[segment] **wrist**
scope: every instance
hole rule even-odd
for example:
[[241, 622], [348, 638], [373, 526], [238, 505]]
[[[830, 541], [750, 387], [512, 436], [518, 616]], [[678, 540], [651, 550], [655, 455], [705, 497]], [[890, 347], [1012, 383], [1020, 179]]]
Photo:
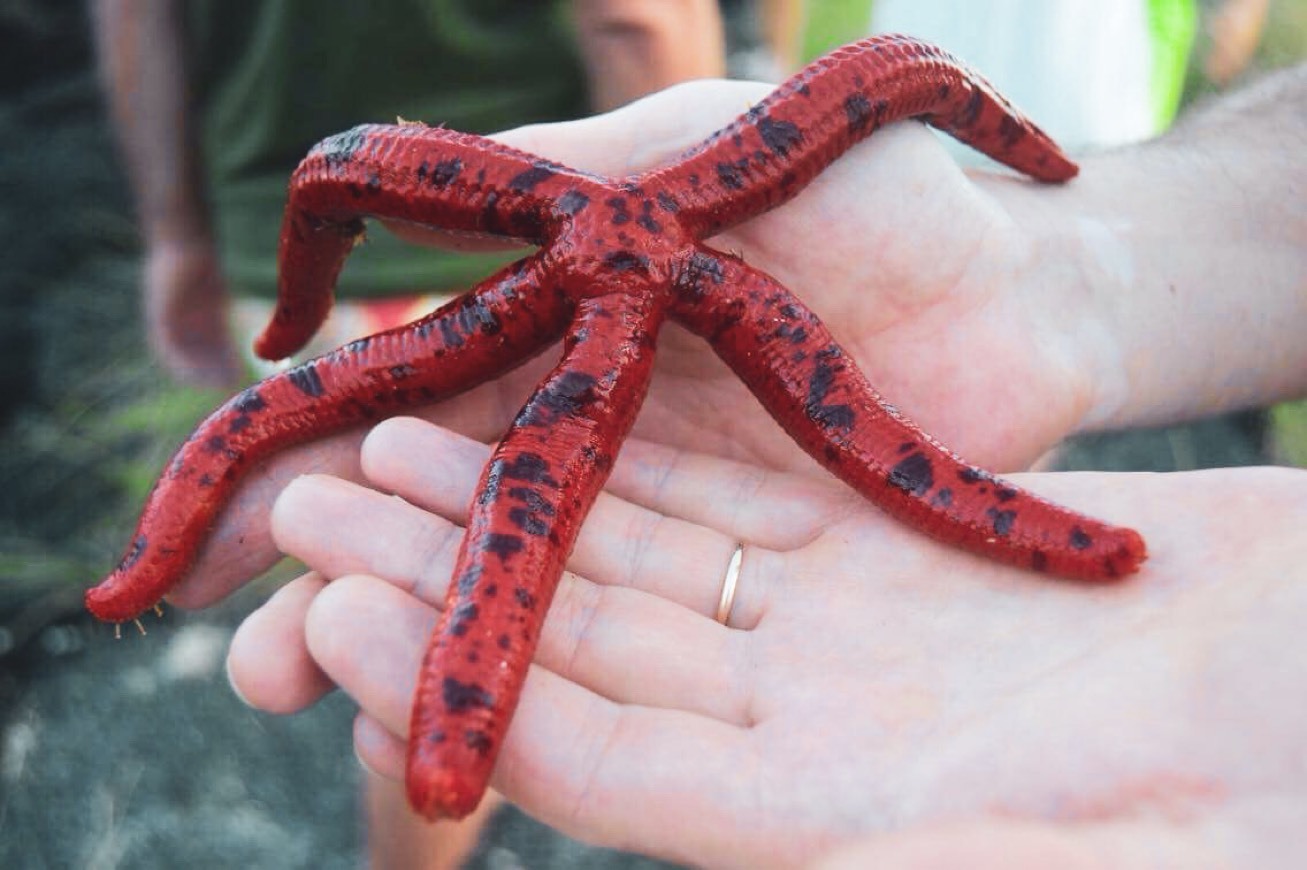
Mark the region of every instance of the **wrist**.
[[1068, 410], [1065, 435], [1125, 425], [1134, 387], [1122, 319], [1130, 316], [1123, 306], [1135, 267], [1130, 248], [1117, 225], [1087, 208], [1084, 178], [1056, 187], [1036, 185], [1003, 176], [981, 182], [1006, 210], [1022, 243], [1012, 279], [1028, 328], [1032, 330], [1048, 375], [1057, 379], [1062, 402]]
[[1070, 282], [1055, 290], [1068, 305], [1064, 323], [1054, 325], [1071, 335], [1092, 388], [1079, 429], [1162, 424], [1301, 396], [1307, 389], [1307, 311], [1302, 288], [1307, 266], [1302, 199], [1294, 194], [1304, 181], [1301, 147], [1307, 136], [1302, 108], [1307, 89], [1307, 66], [1276, 75], [1184, 118], [1171, 132], [1155, 140], [1085, 157], [1079, 177], [1061, 189], [1011, 185], [1011, 210], [1034, 241], [1038, 262], [1055, 262]]

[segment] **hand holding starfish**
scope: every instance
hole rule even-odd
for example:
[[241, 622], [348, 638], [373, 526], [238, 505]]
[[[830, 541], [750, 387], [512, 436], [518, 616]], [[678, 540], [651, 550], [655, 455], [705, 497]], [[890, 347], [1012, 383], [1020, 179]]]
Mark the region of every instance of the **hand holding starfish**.
[[[435, 650], [466, 649], [468, 664], [479, 661], [478, 640], [461, 641], [500, 586], [482, 577], [498, 555], [502, 568], [524, 551], [532, 575], [551, 576], [570, 544], [549, 531], [566, 528], [569, 536], [612, 458], [611, 448], [631, 422], [632, 402], [649, 374], [648, 349], [660, 318], [668, 312], [706, 338], [807, 451], [891, 511], [955, 541], [1025, 565], [1087, 576], [1128, 572], [1143, 553], [1136, 537], [1060, 512], [955, 461], [877, 402], [822, 326], [774, 281], [733, 259], [695, 248], [690, 240], [790, 197], [822, 164], [822, 132], [809, 136], [786, 112], [808, 98], [808, 79], [797, 79], [719, 138], [670, 169], [692, 188], [675, 194], [659, 185], [657, 172], [618, 186], [596, 184], [561, 167], [450, 135], [362, 128], [323, 144], [298, 179], [287, 224], [291, 284], [327, 286], [358, 227], [351, 208], [335, 212], [342, 193], [378, 199], [373, 210], [401, 218], [437, 220], [457, 228], [529, 238], [567, 239], [572, 223], [601, 194], [608, 222], [577, 238], [565, 258], [529, 260], [491, 280], [472, 296], [414, 329], [419, 339], [439, 328], [444, 344], [436, 359], [479, 371], [532, 352], [540, 332], [520, 332], [523, 318], [546, 325], [575, 318], [563, 364], [517, 418], [484, 481], [482, 507], [499, 502], [501, 484], [522, 506], [473, 514], [467, 561]], [[409, 332], [382, 337], [376, 359], [397, 359], [384, 371], [363, 366], [361, 383], [340, 379], [358, 368], [348, 358], [374, 362], [369, 343], [345, 348], [341, 360], [303, 366], [236, 399], [213, 419], [236, 436], [273, 402], [285, 410], [295, 389], [312, 400], [334, 392], [338, 420], [369, 419], [373, 403], [439, 397], [444, 389], [422, 375], [412, 390], [397, 383], [417, 374], [418, 356], [391, 353]], [[984, 90], [946, 76], [930, 95], [902, 96], [891, 82], [869, 93], [890, 92], [943, 125], [975, 141], [1002, 140], [1005, 160], [1051, 180], [1069, 174], [1050, 149], [1030, 127], [986, 108]], [[452, 769], [470, 769], [495, 746], [511, 704], [496, 706], [497, 693], [455, 675], [450, 651], [436, 653], [445, 682], [427, 687], [417, 711], [443, 704], [447, 718], [470, 714], [462, 745], [473, 754]], [[312, 294], [292, 286], [283, 295], [285, 315], [268, 334], [264, 349], [275, 354], [295, 344], [321, 312]], [[853, 84], [835, 140], [868, 131], [895, 112], [864, 96], [855, 65], [837, 80]], [[408, 187], [410, 175], [441, 189], [460, 184], [465, 151], [493, 156], [498, 178], [475, 177], [458, 197], [422, 204], [425, 193]], [[248, 458], [211, 425], [179, 459], [172, 474], [182, 480], [199, 473], [202, 452], [226, 454], [235, 467]], [[411, 778], [417, 804], [457, 813], [474, 794], [432, 775]], [[417, 757], [444, 753], [447, 720], [415, 721]], [[169, 558], [170, 550], [142, 533], [122, 569]], [[571, 421], [585, 422], [550, 454], [565, 471], [555, 478], [539, 436]], [[578, 478], [590, 481], [564, 511], [540, 491]], [[437, 138], [448, 160], [417, 163], [406, 141]], [[517, 645], [508, 633], [498, 635], [502, 651], [531, 649], [539, 624], [536, 616]], [[863, 414], [881, 434], [869, 441], [849, 437]], [[639, 246], [618, 231], [610, 244], [603, 227], [638, 224]], [[114, 614], [115, 580], [94, 596], [104, 613]], [[752, 157], [736, 163], [722, 159], [725, 140], [737, 150], [757, 146]], [[510, 522], [528, 535], [548, 536], [552, 546], [531, 550]], [[520, 607], [535, 611], [535, 593], [519, 585], [513, 593]], [[472, 371], [440, 369], [440, 375], [465, 388]], [[471, 727], [493, 708], [493, 732]], [[125, 603], [148, 599], [149, 588], [138, 584]], [[441, 354], [466, 343], [473, 347], [445, 360]], [[387, 392], [373, 393], [371, 377], [387, 382]], [[672, 288], [672, 296], [646, 295], [657, 286]], [[323, 256], [303, 257], [305, 246], [322, 249]], [[607, 286], [601, 297], [580, 288]], [[283, 412], [276, 424], [298, 425]]]
[[[631, 440], [585, 527], [542, 633], [540, 647], [493, 784], [531, 815], [573, 837], [700, 866], [804, 866], [826, 851], [870, 835], [868, 848], [894, 849], [888, 829], [908, 829], [947, 866], [1009, 864], [1025, 842], [1037, 866], [1068, 865], [1075, 854], [1123, 867], [1142, 844], [1153, 861], [1188, 867], [1221, 853], [1235, 866], [1274, 866], [1296, 848], [1307, 785], [1296, 759], [1307, 712], [1297, 688], [1307, 676], [1307, 657], [1288, 655], [1307, 620], [1307, 565], [1292, 544], [1307, 519], [1307, 473], [1283, 469], [1226, 470], [1169, 475], [1021, 475], [1023, 486], [1136, 525], [1157, 548], [1146, 582], [1091, 586], [1031, 582], [1029, 575], [928, 542], [856, 499], [838, 484]], [[266, 710], [290, 713], [338, 685], [360, 703], [354, 743], [362, 761], [385, 777], [402, 778], [413, 676], [442, 602], [485, 446], [410, 418], [379, 425], [362, 448], [370, 488], [314, 474], [292, 484], [277, 503], [272, 522], [280, 545], [312, 568], [248, 619], [233, 641], [228, 670], [245, 699]], [[738, 539], [749, 540], [729, 629], [713, 621], [724, 566]], [[865, 859], [847, 866], [899, 866]], [[721, 494], [748, 493], [728, 507]]]
[[326, 318], [337, 278], [369, 215], [540, 246], [463, 295], [413, 324], [359, 340], [252, 386], [213, 412], [178, 451], [148, 498], [132, 540], [116, 569], [85, 596], [88, 608], [101, 619], [124, 621], [155, 605], [183, 578], [247, 467], [285, 447], [458, 394], [519, 366], [562, 338], [563, 354], [502, 435], [473, 503], [444, 620], [432, 640], [413, 710], [408, 785], [412, 805], [430, 818], [466, 816], [481, 799], [520, 691], [563, 565], [648, 391], [659, 331], [669, 319], [704, 339], [806, 453], [888, 513], [930, 534], [1011, 564], [1082, 580], [1114, 579], [1134, 572], [1147, 555], [1140, 535], [1054, 505], [963, 462], [883, 400], [814, 312], [777, 280], [702, 240], [792, 199], [845, 150], [891, 121], [919, 117], [1025, 174], [1048, 183], [1072, 178], [1077, 169], [1040, 130], [949, 54], [905, 36], [866, 39], [814, 62], [732, 123], [666, 167], [622, 179], [599, 178], [476, 136], [415, 124], [359, 126], [317, 144], [292, 176], [281, 234], [278, 307], [254, 350], [269, 360], [300, 350]]

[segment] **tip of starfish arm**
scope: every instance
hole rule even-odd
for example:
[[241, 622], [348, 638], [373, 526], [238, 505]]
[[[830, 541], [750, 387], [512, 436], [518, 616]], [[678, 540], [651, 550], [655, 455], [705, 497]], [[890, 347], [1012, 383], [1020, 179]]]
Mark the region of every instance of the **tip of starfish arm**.
[[84, 595], [84, 604], [91, 614], [102, 621], [119, 623], [133, 620], [157, 602], [150, 602], [143, 604], [134, 596], [127, 595], [116, 580], [116, 574], [110, 576], [96, 586], [86, 591]]
[[1118, 576], [1124, 576], [1137, 572], [1148, 557], [1147, 547], [1143, 537], [1133, 529], [1124, 529], [1118, 546], [1115, 553], [1110, 557], [1111, 563], [1116, 570]]
[[448, 769], [426, 770], [422, 769], [416, 770], [411, 769], [407, 778], [407, 791], [411, 806], [430, 822], [445, 819], [461, 819], [472, 813], [479, 804], [485, 790], [470, 783], [466, 775]]
[[280, 342], [274, 337], [270, 337], [267, 330], [254, 340], [253, 349], [255, 354], [261, 359], [274, 362], [288, 358], [297, 348], [287, 348], [284, 342]]

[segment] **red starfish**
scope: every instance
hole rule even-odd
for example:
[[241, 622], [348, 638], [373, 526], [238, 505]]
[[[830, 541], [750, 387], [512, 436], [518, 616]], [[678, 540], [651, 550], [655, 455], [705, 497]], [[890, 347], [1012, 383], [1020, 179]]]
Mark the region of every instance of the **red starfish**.
[[358, 341], [254, 385], [216, 410], [177, 453], [148, 500], [131, 546], [116, 570], [87, 596], [88, 607], [102, 619], [122, 621], [155, 604], [188, 570], [205, 535], [245, 469], [283, 446], [442, 399], [504, 374], [563, 337], [563, 356], [511, 424], [482, 475], [441, 621], [422, 666], [411, 726], [408, 787], [413, 806], [429, 817], [465, 815], [482, 795], [534, 651], [545, 613], [584, 516], [602, 487], [650, 382], [657, 331], [667, 316], [705, 338], [797, 442], [826, 468], [894, 516], [936, 537], [1002, 561], [1076, 578], [1105, 579], [1133, 572], [1146, 555], [1141, 537], [1050, 504], [963, 463], [885, 404], [811, 311], [774, 279], [699, 241], [789, 200], [848, 147], [891, 120], [916, 116], [1043, 182], [1064, 181], [1078, 170], [1045, 135], [945, 52], [905, 37], [886, 35], [843, 48], [809, 66], [723, 130], [671, 165], [616, 181], [582, 173], [478, 137], [417, 125], [358, 127], [316, 145], [293, 175], [281, 242], [281, 285], [277, 312], [255, 348], [272, 360], [302, 347], [326, 316], [336, 275], [363, 231], [362, 216], [382, 216], [460, 231], [526, 240], [541, 247], [420, 321]]

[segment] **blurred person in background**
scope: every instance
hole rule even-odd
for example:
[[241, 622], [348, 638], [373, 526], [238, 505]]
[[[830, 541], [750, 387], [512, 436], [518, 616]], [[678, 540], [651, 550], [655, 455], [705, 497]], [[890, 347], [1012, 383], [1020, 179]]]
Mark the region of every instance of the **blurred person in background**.
[[[409, 120], [480, 133], [607, 110], [678, 81], [724, 74], [723, 31], [717, 3], [706, 0], [576, 0], [567, 3], [506, 0], [407, 0], [326, 6], [301, 0], [271, 4], [257, 2], [97, 0], [94, 11], [108, 98], [135, 196], [145, 248], [144, 305], [151, 348], [168, 373], [184, 383], [231, 387], [242, 377], [239, 354], [268, 319], [276, 287], [276, 250], [288, 176], [314, 142], [360, 123]], [[357, 337], [414, 319], [487, 273], [504, 255], [455, 254], [416, 248], [379, 229], [350, 259], [337, 288], [344, 302], [307, 352], [314, 355]]]

